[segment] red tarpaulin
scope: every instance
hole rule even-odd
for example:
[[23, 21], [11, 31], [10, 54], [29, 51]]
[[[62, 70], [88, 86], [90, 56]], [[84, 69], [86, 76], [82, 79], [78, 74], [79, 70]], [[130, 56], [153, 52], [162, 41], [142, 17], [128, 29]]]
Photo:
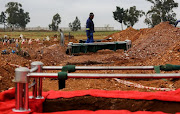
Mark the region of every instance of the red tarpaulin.
[[[100, 90], [88, 90], [68, 91], [55, 91], [43, 92], [44, 99], [30, 99], [29, 102], [29, 106], [31, 110], [31, 112], [26, 112], [36, 114], [42, 113], [43, 103], [45, 99], [54, 99], [61, 98], [70, 98], [80, 96], [90, 95], [96, 97], [115, 98], [137, 99], [140, 100], [155, 100], [153, 99], [164, 101], [169, 101], [180, 102], [180, 89], [179, 89], [175, 91], [163, 92], [148, 92], [128, 91], [120, 91], [116, 90], [112, 91]], [[0, 93], [0, 113], [5, 114], [13, 114], [12, 109], [15, 108], [15, 89], [11, 89]], [[64, 111], [60, 113], [63, 114], [85, 114], [83, 113], [90, 114], [120, 114], [118, 113], [127, 114], [139, 114], [143, 113], [148, 114], [155, 114], [153, 113], [160, 114], [165, 114], [162, 112], [152, 112], [144, 111], [132, 112], [125, 110], [100, 110], [96, 111], [80, 110], [76, 110], [74, 111]], [[54, 112], [51, 114], [59, 113], [61, 112]], [[30, 91], [30, 95], [32, 94]]]

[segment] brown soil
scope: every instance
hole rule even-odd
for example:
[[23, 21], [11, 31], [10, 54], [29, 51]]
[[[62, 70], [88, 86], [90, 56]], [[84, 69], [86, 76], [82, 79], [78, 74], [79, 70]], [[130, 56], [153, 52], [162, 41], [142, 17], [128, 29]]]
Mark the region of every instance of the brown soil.
[[126, 99], [108, 98], [96, 97], [88, 96], [84, 96], [82, 97], [66, 98], [62, 98], [54, 100], [46, 100], [43, 105], [43, 112], [55, 112], [60, 111], [79, 110], [90, 110], [94, 111], [99, 110], [128, 110], [132, 112], [139, 111], [150, 111], [154, 112], [157, 111], [161, 111], [167, 113], [173, 113], [180, 112], [180, 107], [179, 109], [180, 103], [176, 102], [169, 102], [154, 100], [150, 101], [144, 100], [136, 100]]
[[135, 29], [131, 27], [127, 28], [127, 29], [117, 33], [110, 35], [105, 38], [106, 39], [110, 37], [112, 38], [112, 41], [123, 41], [127, 39], [134, 41], [135, 39], [136, 38], [132, 38], [132, 36], [137, 34], [138, 32], [139, 34], [138, 30]]
[[[110, 36], [113, 38], [112, 41], [122, 41], [128, 39], [132, 40], [133, 47], [125, 53], [123, 50], [117, 50], [116, 52], [108, 50], [101, 50], [96, 53], [81, 54], [74, 56], [66, 55], [65, 52], [67, 45], [68, 41], [66, 39], [66, 46], [64, 47], [59, 46], [59, 41], [48, 41], [38, 43], [34, 42], [30, 46], [26, 43], [22, 46], [22, 50], [27, 51], [30, 56], [28, 58], [17, 55], [11, 53], [7, 55], [0, 55], [0, 91], [8, 90], [7, 89], [15, 86], [12, 80], [14, 77], [14, 73], [15, 67], [10, 66], [8, 63], [15, 64], [22, 66], [30, 67], [30, 63], [33, 61], [42, 61], [46, 65], [51, 65], [62, 66], [67, 64], [71, 64], [81, 66], [138, 66], [145, 66], [169, 64], [175, 64], [180, 65], [180, 29], [172, 26], [166, 22], [164, 22], [152, 28], [137, 30], [130, 28]], [[66, 88], [62, 89], [62, 91], [83, 90], [93, 89], [110, 90], [131, 90], [144, 91], [148, 92], [153, 90], [142, 89], [124, 85], [119, 83], [113, 79], [68, 79], [66, 82]], [[134, 82], [146, 86], [152, 87], [177, 89], [180, 88], [180, 79], [166, 79], [168, 80], [160, 79], [122, 79], [127, 81]], [[143, 70], [135, 71], [129, 71], [111, 70], [107, 71], [104, 70], [100, 71], [76, 71], [76, 73], [139, 73], [154, 73], [154, 71], [141, 71]], [[43, 82], [43, 91], [58, 90], [58, 80], [44, 79]], [[0, 42], [0, 50], [7, 49], [10, 53], [11, 49], [15, 49], [15, 44], [4, 46]], [[132, 111], [141, 110], [149, 110], [154, 111], [155, 106], [151, 105], [152, 109], [146, 109], [146, 107], [142, 108], [140, 104], [136, 108], [132, 108]], [[160, 105], [164, 103], [157, 103], [157, 101], [148, 101], [147, 104], [155, 104]], [[107, 100], [111, 103], [116, 101], [119, 102], [123, 100], [121, 99], [113, 101], [115, 99]], [[101, 101], [104, 98], [89, 98], [87, 99], [97, 99]], [[180, 73], [180, 71], [173, 71], [173, 73]], [[46, 72], [58, 72], [56, 71], [43, 71]], [[78, 41], [74, 39], [70, 40], [74, 42]], [[179, 111], [173, 108], [169, 108], [175, 111]], [[170, 72], [163, 72], [161, 73], [172, 73]], [[146, 101], [140, 101], [141, 104]], [[175, 107], [180, 105], [171, 105]], [[96, 108], [92, 108], [91, 110], [96, 110]], [[83, 99], [81, 98], [73, 98], [76, 99]], [[71, 102], [78, 102], [72, 100]], [[160, 107], [156, 109], [161, 110]], [[168, 108], [167, 110], [163, 112], [168, 112]], [[64, 99], [65, 102], [68, 99]], [[119, 106], [118, 103], [116, 108]], [[111, 107], [113, 106], [107, 105]]]

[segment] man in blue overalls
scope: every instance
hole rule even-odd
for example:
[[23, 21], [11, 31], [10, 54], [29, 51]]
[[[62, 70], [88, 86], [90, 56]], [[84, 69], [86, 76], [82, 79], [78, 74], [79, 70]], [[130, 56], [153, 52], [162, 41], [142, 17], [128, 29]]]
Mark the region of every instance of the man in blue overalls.
[[87, 20], [86, 25], [86, 31], [87, 39], [86, 43], [93, 43], [94, 41], [93, 36], [94, 31], [95, 33], [94, 28], [94, 24], [92, 20], [93, 20], [94, 16], [94, 15], [95, 14], [91, 13], [90, 12], [89, 17]]
[[180, 21], [180, 20], [177, 20], [175, 24], [175, 28], [177, 25]]

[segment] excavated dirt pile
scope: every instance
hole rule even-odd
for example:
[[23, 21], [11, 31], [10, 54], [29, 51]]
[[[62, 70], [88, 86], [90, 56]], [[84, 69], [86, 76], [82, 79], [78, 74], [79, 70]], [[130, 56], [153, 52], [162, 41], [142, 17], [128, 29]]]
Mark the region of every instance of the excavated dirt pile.
[[[131, 27], [126, 29], [126, 30], [114, 34], [107, 37], [112, 37], [112, 41], [123, 41], [127, 39], [132, 40], [132, 48], [126, 53], [120, 57], [117, 55], [109, 56], [110, 59], [108, 60], [116, 61], [123, 59], [124, 60], [125, 59], [131, 62], [130, 64], [132, 63], [132, 60], [136, 59], [138, 62], [137, 64], [133, 62], [133, 64], [136, 65], [155, 65], [171, 63], [173, 64], [176, 63], [180, 63], [179, 54], [180, 31], [180, 29], [175, 27], [171, 25], [167, 22], [163, 22], [158, 25], [157, 25], [153, 28], [147, 28], [138, 30], [140, 31], [135, 30]], [[127, 37], [123, 37], [126, 36], [127, 34]], [[108, 58], [106, 59], [107, 61], [108, 59]]]
[[13, 49], [15, 50], [15, 44], [2, 45], [2, 43], [0, 43], [0, 50], [7, 50], [8, 54], [0, 54], [0, 76], [0, 91], [3, 91], [8, 89], [12, 87], [14, 87], [14, 82], [11, 81], [14, 79], [15, 68], [16, 68], [19, 66], [25, 67], [29, 67], [30, 69], [30, 65], [32, 61], [41, 61], [45, 64], [43, 65], [59, 65], [63, 60], [68, 58], [68, 56], [65, 52], [66, 48], [60, 46], [58, 40], [57, 42], [53, 41], [47, 41], [49, 42], [44, 41], [46, 42], [34, 42], [30, 45], [26, 43], [22, 45], [21, 44], [21, 49], [26, 52], [31, 56], [28, 57], [11, 53], [12, 48]]
[[37, 61], [35, 60], [41, 61], [46, 65], [55, 65], [60, 64], [66, 57], [67, 59], [68, 54], [67, 56], [65, 52], [66, 48], [65, 47], [61, 47], [58, 42], [55, 42], [47, 45], [47, 43], [39, 43], [38, 45], [36, 44], [30, 46], [29, 44], [27, 47], [24, 47], [24, 51], [25, 49], [30, 55], [30, 57], [32, 61]]
[[148, 30], [151, 30], [149, 28], [145, 28], [143, 29], [137, 30], [131, 27], [130, 27], [125, 30], [121, 31], [117, 33], [115, 33], [111, 35], [110, 35], [103, 39], [111, 38], [110, 37], [113, 39], [110, 41], [123, 41], [127, 40], [127, 39], [132, 41], [133, 42], [137, 39], [142, 37], [142, 36], [148, 32]]
[[[180, 53], [178, 52], [179, 51], [172, 49], [176, 47], [176, 49], [179, 41], [180, 43], [180, 29], [174, 27], [167, 22], [163, 22], [151, 29], [150, 29], [143, 35], [133, 42], [133, 48], [131, 48], [128, 52], [129, 56], [132, 57], [136, 58], [143, 59], [145, 60], [146, 64], [151, 65], [156, 64], [164, 64], [171, 61], [168, 60], [173, 54], [172, 55], [168, 54], [174, 52], [178, 54]], [[180, 60], [180, 59], [177, 59], [177, 63]], [[151, 62], [154, 61], [156, 62]]]

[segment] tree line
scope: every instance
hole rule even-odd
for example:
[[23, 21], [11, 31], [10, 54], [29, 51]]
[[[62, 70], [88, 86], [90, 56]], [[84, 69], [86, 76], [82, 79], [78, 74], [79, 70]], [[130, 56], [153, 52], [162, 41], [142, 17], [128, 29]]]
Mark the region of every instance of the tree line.
[[25, 29], [25, 28], [28, 22], [29, 23], [30, 21], [29, 12], [24, 12], [23, 8], [22, 10], [22, 5], [20, 3], [16, 2], [10, 2], [6, 4], [5, 7], [7, 8], [6, 11], [2, 11], [0, 15], [0, 24], [3, 24], [4, 26], [4, 30], [6, 26], [8, 26], [12, 28], [12, 29], [16, 27], [19, 28], [19, 27]]
[[[127, 26], [128, 27], [132, 26], [133, 27], [139, 20], [142, 16], [145, 16], [146, 17], [144, 21], [144, 23], [148, 25], [149, 27], [153, 27], [158, 24], [165, 21], [169, 21], [171, 23], [169, 24], [174, 24], [176, 21], [176, 14], [173, 10], [173, 9], [178, 7], [178, 3], [173, 0], [146, 0], [146, 1], [151, 3], [152, 5], [150, 10], [148, 10], [145, 14], [145, 12], [141, 10], [137, 10], [136, 6], [133, 6], [127, 9], [125, 9], [122, 7], [116, 6], [116, 10], [114, 11], [113, 12], [113, 18], [121, 24], [121, 28], [123, 29], [123, 25]], [[29, 12], [25, 12], [23, 9], [21, 4], [17, 2], [10, 2], [5, 5], [6, 9], [7, 8], [6, 10], [1, 12], [0, 17], [0, 24], [3, 24], [5, 30], [5, 27], [9, 27], [13, 29], [14, 28], [20, 28], [25, 29], [27, 24], [31, 21], [30, 20]], [[61, 22], [61, 18], [59, 14], [58, 13], [53, 16], [51, 24], [49, 24], [49, 29], [55, 31], [56, 31], [59, 29], [59, 25]], [[81, 23], [77, 16], [76, 17], [74, 21], [69, 23], [69, 26], [72, 31], [76, 31], [81, 29]]]
[[[144, 15], [146, 17], [144, 21], [149, 27], [153, 27], [158, 24], [162, 22], [169, 21], [171, 25], [172, 24], [175, 24], [176, 20], [176, 14], [173, 10], [173, 8], [177, 8], [178, 7], [178, 3], [177, 3], [173, 0], [145, 0], [152, 4], [151, 9], [147, 12], [146, 13], [141, 10], [137, 10], [136, 7], [137, 6], [130, 7], [129, 9], [125, 9], [117, 6], [116, 9], [117, 10], [113, 12], [114, 19], [119, 22], [123, 26], [123, 24], [127, 26], [127, 27], [131, 26], [133, 27], [135, 23], [136, 23], [140, 20], [138, 19]], [[121, 28], [123, 29], [123, 27]]]

